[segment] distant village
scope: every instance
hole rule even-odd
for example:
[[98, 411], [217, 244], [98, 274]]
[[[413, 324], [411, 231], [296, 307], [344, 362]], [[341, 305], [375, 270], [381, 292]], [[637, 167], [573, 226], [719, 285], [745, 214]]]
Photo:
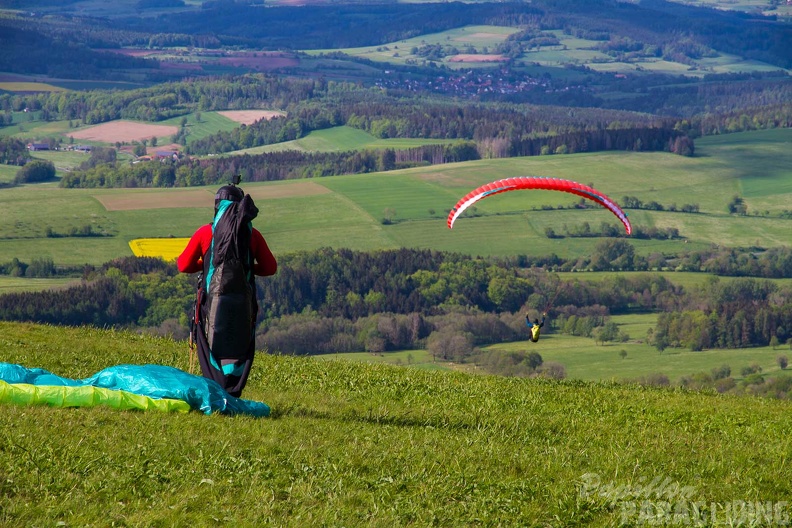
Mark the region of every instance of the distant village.
[[[496, 73], [484, 73], [473, 70], [456, 75], [438, 76], [431, 80], [425, 81], [399, 77], [391, 77], [379, 80], [376, 85], [382, 88], [399, 89], [410, 91], [432, 91], [438, 93], [450, 94], [462, 97], [472, 97], [490, 94], [504, 95], [521, 93], [539, 89], [546, 90], [552, 88], [549, 79], [525, 76], [517, 76], [507, 70]], [[386, 71], [386, 75], [393, 72]]]

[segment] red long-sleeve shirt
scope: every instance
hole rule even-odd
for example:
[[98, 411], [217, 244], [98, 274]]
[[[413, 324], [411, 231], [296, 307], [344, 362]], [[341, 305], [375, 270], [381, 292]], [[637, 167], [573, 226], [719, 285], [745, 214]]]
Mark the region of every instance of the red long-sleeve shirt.
[[[212, 240], [212, 224], [210, 223], [199, 228], [193, 235], [185, 249], [177, 259], [177, 266], [180, 272], [195, 273], [203, 270], [203, 255], [209, 250]], [[267, 276], [275, 274], [277, 270], [277, 263], [263, 236], [257, 229], [252, 228], [251, 249], [254, 258], [253, 273], [259, 276]]]

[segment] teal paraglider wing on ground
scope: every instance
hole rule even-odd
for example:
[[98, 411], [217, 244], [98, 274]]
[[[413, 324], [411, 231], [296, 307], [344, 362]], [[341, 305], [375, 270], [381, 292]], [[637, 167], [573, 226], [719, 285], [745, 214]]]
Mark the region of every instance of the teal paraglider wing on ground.
[[42, 403], [64, 407], [106, 405], [121, 409], [180, 411], [196, 410], [204, 413], [243, 414], [259, 417], [269, 416], [270, 408], [264, 403], [232, 397], [214, 381], [171, 367], [159, 365], [121, 365], [110, 367], [82, 380], [61, 377], [43, 369], [31, 368], [9, 363], [0, 363], [0, 402], [25, 404]]

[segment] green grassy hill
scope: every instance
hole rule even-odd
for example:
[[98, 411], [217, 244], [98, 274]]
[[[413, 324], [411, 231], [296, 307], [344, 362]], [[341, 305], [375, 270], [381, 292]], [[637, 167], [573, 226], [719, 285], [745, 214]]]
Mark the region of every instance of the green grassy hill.
[[[480, 184], [503, 177], [526, 175], [554, 176], [591, 184], [617, 201], [633, 195], [645, 203], [655, 201], [666, 207], [697, 203], [699, 214], [663, 211], [629, 210], [632, 223], [637, 226], [678, 229], [682, 238], [674, 240], [631, 240], [638, 254], [672, 253], [715, 245], [775, 247], [792, 245], [792, 219], [784, 218], [792, 191], [792, 150], [788, 149], [792, 128], [700, 138], [697, 143], [697, 156], [688, 158], [666, 153], [607, 152], [483, 160], [380, 173], [339, 176], [309, 180], [329, 193], [304, 192], [306, 181], [292, 181], [244, 184], [245, 190], [255, 193], [261, 212], [253, 224], [263, 231], [275, 254], [324, 247], [345, 247], [358, 250], [416, 247], [481, 255], [556, 254], [565, 258], [591, 254], [598, 238], [546, 238], [545, 229], [552, 228], [561, 235], [565, 224], [573, 228], [587, 221], [596, 229], [603, 222], [618, 223], [605, 209], [580, 210], [571, 208], [579, 199], [572, 194], [543, 191], [523, 191], [499, 195], [479, 202], [474, 211], [466, 212], [450, 231], [446, 225], [446, 214], [459, 198]], [[60, 189], [49, 184], [0, 189], [0, 206], [5, 212], [0, 227], [0, 252], [9, 259], [15, 257], [27, 262], [36, 257], [49, 256], [58, 264], [100, 264], [119, 256], [131, 255], [128, 242], [139, 237], [190, 237], [196, 227], [209, 220], [207, 208], [178, 203], [146, 209], [106, 210], [98, 200], [105, 196], [144, 197], [176, 196], [182, 189]], [[62, 231], [88, 224], [113, 236], [87, 238], [45, 238], [47, 225]], [[743, 196], [749, 212], [744, 216], [728, 215], [727, 205], [735, 195]], [[393, 218], [385, 225], [386, 210]], [[565, 208], [542, 211], [543, 206]], [[206, 187], [206, 193], [213, 193], [216, 187]]]
[[[616, 382], [635, 381], [661, 375], [666, 377], [671, 386], [683, 386], [682, 379], [701, 373], [709, 374], [720, 367], [728, 366], [736, 383], [740, 384], [746, 381], [743, 369], [755, 365], [761, 368], [762, 375], [768, 379], [792, 376], [789, 370], [781, 370], [777, 357], [791, 355], [789, 346], [771, 346], [733, 349], [712, 349], [697, 351], [681, 348], [670, 348], [661, 352], [646, 342], [647, 331], [657, 324], [657, 313], [644, 313], [611, 316], [610, 320], [618, 325], [619, 330], [628, 336], [628, 341], [601, 343], [594, 338], [569, 335], [545, 329], [540, 342], [534, 343], [527, 340], [492, 344], [481, 348], [486, 352], [509, 353], [539, 353], [545, 363], [552, 362], [563, 366], [567, 379], [604, 382], [611, 381]], [[318, 359], [330, 360], [339, 359], [358, 362], [404, 366], [425, 370], [461, 371], [473, 374], [485, 373], [484, 369], [470, 361], [462, 364], [434, 359], [427, 350], [404, 350], [374, 354], [367, 352], [339, 353], [317, 356]]]
[[409, 138], [402, 138], [380, 139], [362, 130], [346, 126], [340, 126], [332, 128], [312, 131], [305, 137], [295, 140], [230, 152], [224, 155], [258, 154], [291, 150], [314, 152], [338, 152], [368, 149], [406, 149], [426, 145], [447, 144], [454, 143], [455, 140]]
[[[672, 75], [684, 75], [700, 77], [707, 73], [718, 73], [776, 71], [779, 67], [759, 61], [746, 60], [738, 56], [719, 52], [713, 57], [703, 57], [684, 63], [652, 57], [633, 57], [623, 61], [599, 50], [601, 42], [577, 37], [561, 29], [544, 31], [555, 36], [559, 42], [529, 48], [517, 57], [519, 70], [527, 64], [545, 68], [560, 69], [567, 65], [583, 65], [596, 71], [628, 73], [632, 75], [648, 72]], [[517, 28], [492, 25], [478, 25], [457, 28], [379, 45], [345, 49], [303, 50], [309, 56], [339, 51], [351, 56], [385, 64], [423, 64], [429, 61], [426, 56], [416, 52], [427, 46], [439, 46], [444, 48], [445, 55], [431, 60], [453, 70], [465, 70], [478, 67], [493, 67], [491, 55], [511, 35], [518, 32]], [[459, 61], [458, 54], [466, 55], [465, 61]]]
[[[0, 489], [0, 524], [8, 526], [74, 525], [179, 526], [585, 526], [647, 525], [649, 519], [703, 521], [697, 525], [769, 525], [790, 514], [788, 467], [792, 406], [791, 402], [598, 383], [503, 378], [299, 358], [258, 355], [245, 397], [269, 403], [274, 415], [268, 419], [117, 411], [103, 408], [71, 409], [3, 405], [0, 414]], [[123, 363], [160, 363], [187, 369], [187, 350], [182, 343], [124, 332], [0, 323], [0, 360], [44, 368], [64, 377], [86, 377], [105, 367]]]

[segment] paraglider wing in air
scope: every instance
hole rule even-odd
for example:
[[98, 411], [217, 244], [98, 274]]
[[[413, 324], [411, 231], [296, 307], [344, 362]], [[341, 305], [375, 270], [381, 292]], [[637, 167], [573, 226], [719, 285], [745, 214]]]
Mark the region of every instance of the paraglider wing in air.
[[588, 186], [569, 180], [546, 177], [513, 177], [490, 182], [475, 189], [463, 197], [450, 212], [447, 222], [448, 227], [452, 228], [457, 218], [469, 207], [480, 200], [492, 195], [515, 190], [549, 190], [566, 192], [577, 195], [595, 202], [610, 210], [621, 221], [629, 235], [632, 229], [626, 214], [616, 203], [604, 194]]

